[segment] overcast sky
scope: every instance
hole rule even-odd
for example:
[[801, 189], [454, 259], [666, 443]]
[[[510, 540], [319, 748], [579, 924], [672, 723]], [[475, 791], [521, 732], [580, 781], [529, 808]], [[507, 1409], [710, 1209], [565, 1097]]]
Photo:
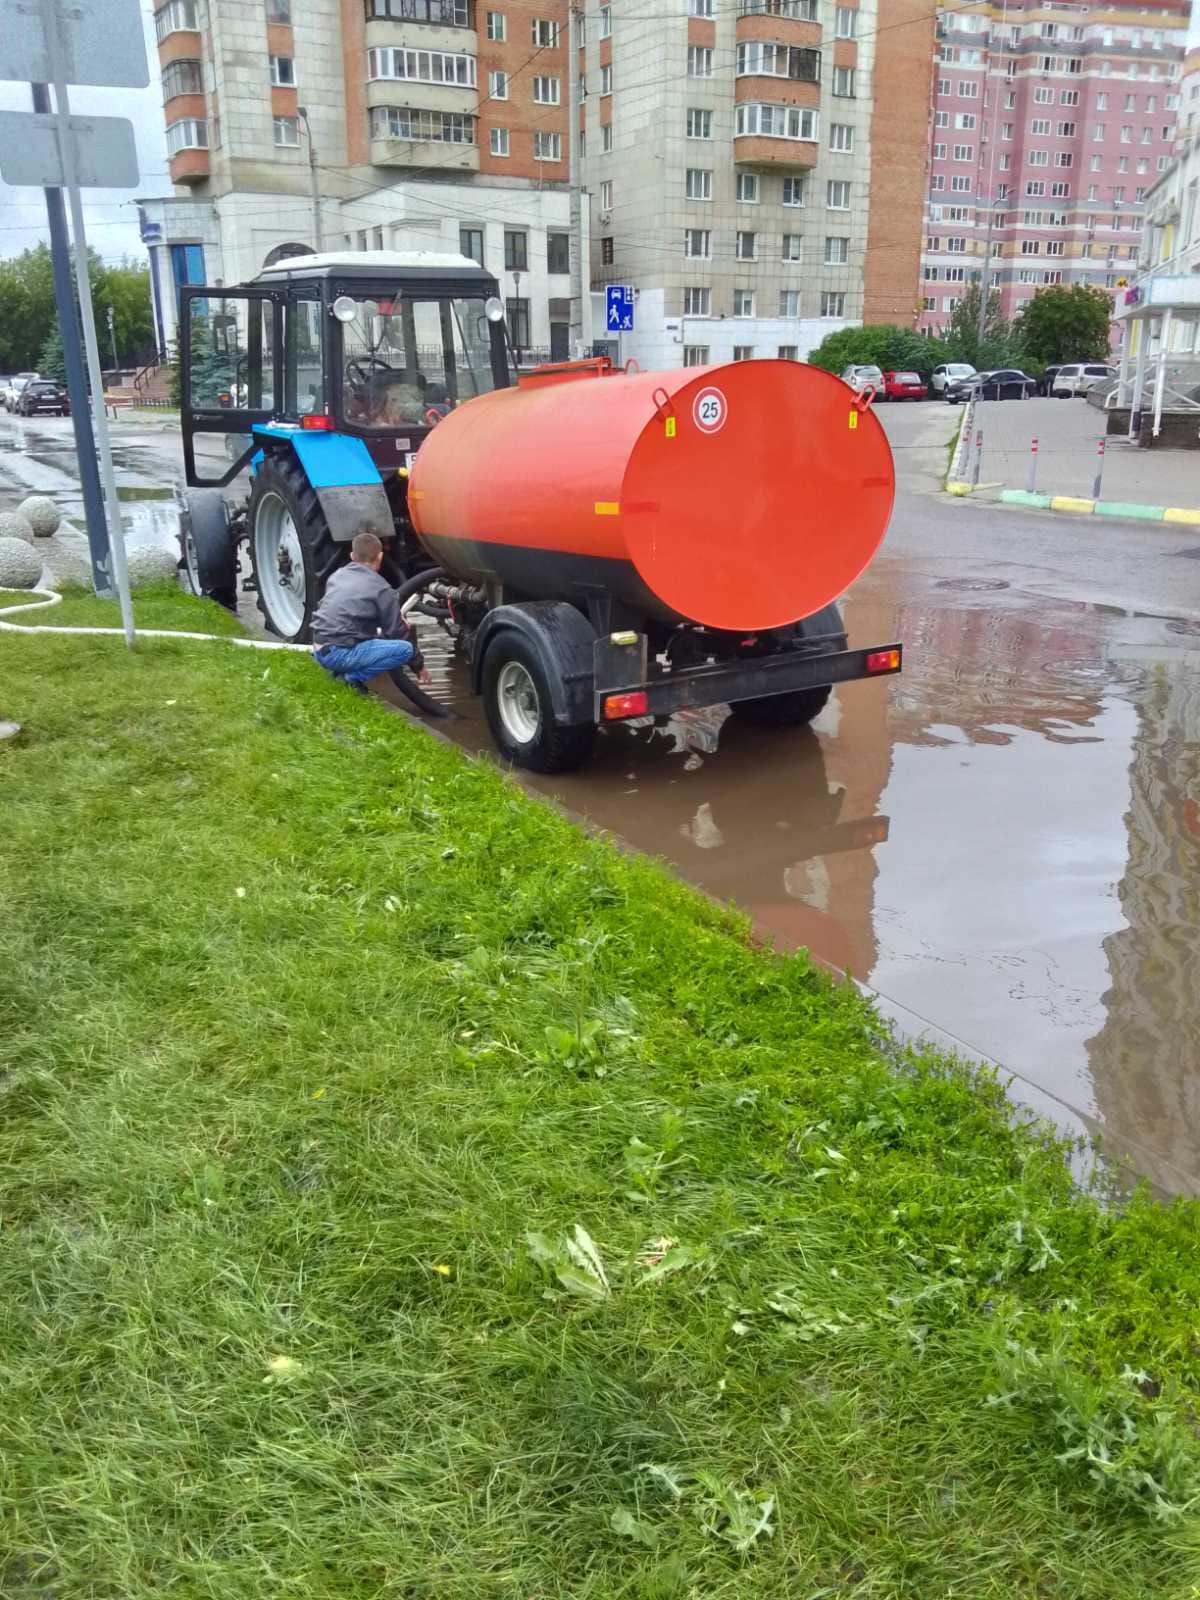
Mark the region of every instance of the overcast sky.
[[[127, 117], [133, 121], [137, 142], [141, 182], [136, 190], [84, 190], [85, 225], [89, 242], [106, 260], [117, 261], [126, 256], [145, 260], [137, 223], [135, 198], [172, 193], [167, 172], [161, 86], [151, 0], [141, 0], [152, 84], [143, 90], [74, 89], [71, 94], [71, 111]], [[0, 182], [0, 257], [9, 257], [47, 237], [43, 193], [35, 189], [13, 189]], [[0, 108], [24, 110], [32, 109], [29, 86], [0, 82]]]

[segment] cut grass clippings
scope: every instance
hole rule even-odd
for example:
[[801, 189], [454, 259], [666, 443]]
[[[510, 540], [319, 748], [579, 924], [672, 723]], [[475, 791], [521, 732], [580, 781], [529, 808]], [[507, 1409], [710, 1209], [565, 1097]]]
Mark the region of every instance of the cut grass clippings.
[[[0, 752], [0, 1380], [0, 1594], [7, 1600], [324, 1600], [339, 1597], [554, 1600], [866, 1600], [1191, 1600], [1197, 1580], [1197, 1208], [1136, 1195], [1118, 1213], [1074, 1192], [1063, 1147], [1015, 1118], [996, 1083], [933, 1055], [903, 1056], [888, 1045], [864, 1000], [795, 958], [754, 949], [743, 922], [530, 800], [505, 777], [331, 683], [307, 659], [195, 643], [0, 636], [1, 712], [25, 724], [22, 744]], [[155, 625], [208, 626], [214, 609], [162, 594]]]

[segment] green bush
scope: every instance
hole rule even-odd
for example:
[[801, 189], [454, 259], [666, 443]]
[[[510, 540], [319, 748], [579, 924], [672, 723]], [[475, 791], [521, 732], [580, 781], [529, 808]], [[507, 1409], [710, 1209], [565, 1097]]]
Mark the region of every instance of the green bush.
[[946, 358], [938, 343], [901, 326], [884, 324], [865, 327], [843, 329], [829, 335], [808, 358], [809, 364], [838, 374], [849, 364], [876, 364], [883, 370], [916, 370], [927, 383], [935, 365]]

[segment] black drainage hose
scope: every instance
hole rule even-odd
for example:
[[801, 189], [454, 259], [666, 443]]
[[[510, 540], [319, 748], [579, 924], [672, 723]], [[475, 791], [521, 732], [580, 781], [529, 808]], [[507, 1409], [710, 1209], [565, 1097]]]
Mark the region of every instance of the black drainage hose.
[[390, 679], [397, 689], [411, 701], [418, 709], [435, 718], [447, 719], [453, 716], [453, 712], [425, 692], [401, 667], [389, 673]]
[[425, 570], [408, 579], [395, 590], [398, 604], [402, 607], [408, 599], [433, 582], [443, 577], [444, 573], [442, 568], [436, 566]]

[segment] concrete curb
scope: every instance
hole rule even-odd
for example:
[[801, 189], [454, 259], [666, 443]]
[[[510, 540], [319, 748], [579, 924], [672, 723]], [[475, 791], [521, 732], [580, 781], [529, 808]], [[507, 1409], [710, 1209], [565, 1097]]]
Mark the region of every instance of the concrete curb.
[[971, 493], [971, 486], [965, 481], [971, 434], [971, 426], [974, 410], [974, 398], [964, 405], [959, 418], [959, 430], [944, 483], [945, 492], [959, 496]]
[[[1200, 509], [1165, 507], [1137, 503], [1101, 501], [1078, 497], [1035, 493], [1013, 489], [1003, 489], [998, 497], [1001, 503], [1058, 512], [1200, 526]], [[947, 483], [947, 492], [962, 494], [971, 492], [968, 485]]]

